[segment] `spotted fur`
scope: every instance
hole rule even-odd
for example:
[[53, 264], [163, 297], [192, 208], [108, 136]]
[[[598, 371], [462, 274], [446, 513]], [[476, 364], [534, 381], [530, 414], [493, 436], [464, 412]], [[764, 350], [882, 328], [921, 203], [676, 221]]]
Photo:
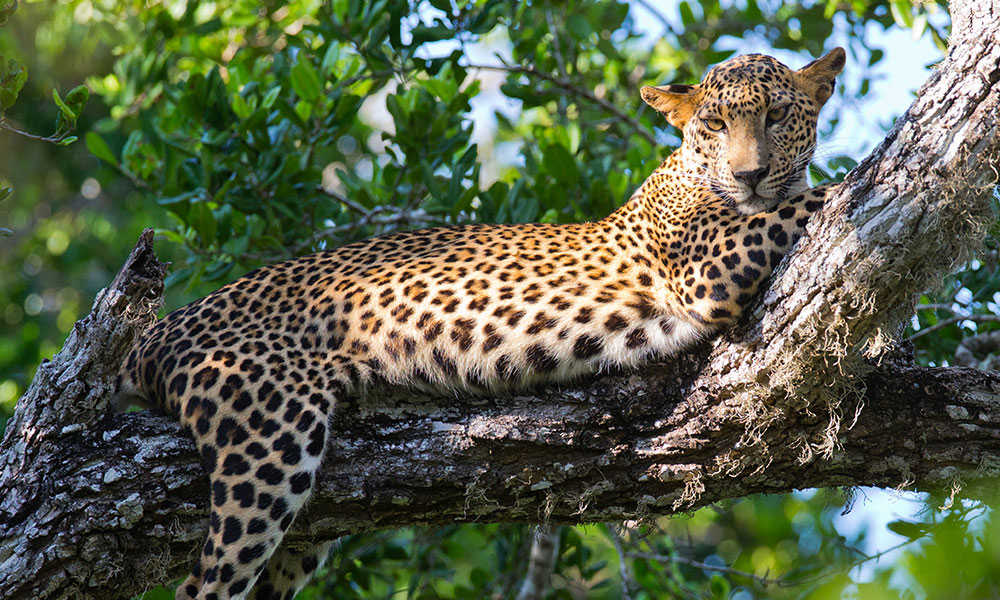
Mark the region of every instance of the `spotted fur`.
[[392, 234], [262, 268], [163, 318], [147, 333], [125, 361], [120, 382], [123, 395], [138, 397], [178, 417], [194, 438], [211, 481], [211, 526], [199, 560], [176, 594], [179, 599], [217, 600], [253, 597], [291, 599], [326, 557], [327, 544], [302, 554], [280, 545], [283, 535], [309, 496], [328, 440], [328, 420], [338, 401], [377, 384], [444, 390], [493, 391], [570, 378], [608, 366], [629, 367], [676, 352], [734, 322], [822, 204], [824, 189], [807, 189], [805, 168], [815, 145], [817, 116], [845, 59], [838, 49], [797, 72], [761, 54], [734, 58], [713, 68], [699, 86], [643, 87], [642, 97], [684, 131], [684, 143], [647, 178], [626, 204], [603, 220], [583, 224], [474, 225]]

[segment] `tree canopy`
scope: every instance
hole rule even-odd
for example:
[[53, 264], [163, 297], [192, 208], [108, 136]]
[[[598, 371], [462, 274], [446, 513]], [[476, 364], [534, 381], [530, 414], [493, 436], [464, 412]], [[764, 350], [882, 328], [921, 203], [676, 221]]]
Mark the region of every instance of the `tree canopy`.
[[[667, 7], [644, 1], [583, 0], [574, 3], [486, 0], [170, 3], [74, 0], [55, 4], [0, 0], [0, 173], [0, 242], [6, 267], [0, 275], [0, 428], [41, 360], [52, 355], [145, 226], [156, 227], [160, 252], [173, 262], [166, 286], [169, 310], [261, 264], [394, 230], [468, 222], [572, 222], [602, 217], [620, 204], [679, 141], [678, 133], [639, 101], [641, 84], [697, 82], [707, 68], [738, 51], [774, 49], [796, 67], [835, 44], [849, 48], [851, 69], [822, 118], [820, 151], [812, 167], [813, 181], [838, 180], [853, 166], [852, 147], [824, 153], [822, 141], [851, 135], [838, 129], [845, 111], [862, 110], [873, 70], [886, 59], [879, 44], [887, 31], [907, 30], [944, 48], [950, 21], [943, 5], [900, 1], [757, 2], [684, 1]], [[838, 531], [838, 513], [858, 497], [857, 491], [826, 489], [729, 501], [682, 517], [562, 528], [550, 597], [867, 598], [992, 597], [1000, 586], [1000, 528], [984, 503], [927, 495], [921, 517], [888, 524], [903, 547], [887, 563], [858, 549], [872, 530]], [[389, 530], [343, 537], [324, 576], [302, 594], [308, 598], [436, 598], [511, 597], [525, 574], [533, 525], [467, 525]], [[991, 368], [1000, 339], [1000, 268], [994, 227], [983, 254], [924, 296], [907, 333], [921, 362], [933, 365], [955, 364]], [[166, 590], [153, 590], [146, 598], [168, 597]]]

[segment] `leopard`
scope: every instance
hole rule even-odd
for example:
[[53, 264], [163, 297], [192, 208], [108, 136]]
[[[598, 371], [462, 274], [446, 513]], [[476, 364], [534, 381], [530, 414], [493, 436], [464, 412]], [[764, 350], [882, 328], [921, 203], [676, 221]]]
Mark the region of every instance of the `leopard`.
[[682, 134], [682, 143], [646, 178], [625, 203], [602, 220], [571, 224], [472, 224], [392, 233], [260, 268], [163, 317], [142, 334], [125, 359], [118, 376], [119, 397], [172, 414], [192, 437], [210, 481], [208, 533], [189, 576], [176, 589], [177, 600], [292, 599], [330, 554], [332, 541], [321, 541], [305, 550], [282, 544], [283, 536], [310, 497], [330, 436], [330, 418], [338, 403], [359, 401], [379, 386], [444, 392], [499, 393], [615, 369], [626, 369], [673, 356], [736, 323], [779, 263], [803, 235], [810, 216], [823, 208], [829, 186], [809, 187], [807, 169], [816, 147], [818, 114], [833, 92], [846, 58], [843, 49], [836, 48], [796, 71], [762, 53], [731, 57], [708, 70], [700, 83], [643, 86], [639, 96]]

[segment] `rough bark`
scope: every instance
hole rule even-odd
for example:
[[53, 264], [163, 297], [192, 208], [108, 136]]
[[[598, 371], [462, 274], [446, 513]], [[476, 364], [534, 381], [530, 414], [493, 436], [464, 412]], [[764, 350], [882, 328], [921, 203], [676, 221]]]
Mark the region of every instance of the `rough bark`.
[[[521, 520], [566, 523], [621, 520], [691, 509], [725, 498], [811, 487], [869, 485], [939, 490], [960, 482], [971, 495], [993, 486], [1000, 467], [1000, 374], [961, 368], [921, 368], [887, 352], [920, 291], [929, 288], [977, 245], [989, 216], [988, 201], [1000, 162], [1000, 0], [953, 3], [954, 45], [887, 138], [844, 182], [742, 328], [668, 363], [507, 398], [425, 398], [402, 392], [338, 407], [327, 460], [312, 503], [289, 533], [291, 542], [401, 525]], [[125, 598], [185, 573], [206, 528], [207, 482], [190, 441], [171, 420], [147, 412], [111, 416], [106, 408], [115, 370], [131, 340], [158, 307], [163, 270], [152, 255], [147, 233], [124, 268], [53, 360], [41, 367], [0, 443], [0, 598]]]

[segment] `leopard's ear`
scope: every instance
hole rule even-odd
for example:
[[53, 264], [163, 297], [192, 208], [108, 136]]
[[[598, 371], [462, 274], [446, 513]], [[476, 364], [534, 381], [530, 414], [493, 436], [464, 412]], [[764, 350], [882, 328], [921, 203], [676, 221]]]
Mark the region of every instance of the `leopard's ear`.
[[845, 64], [845, 50], [838, 46], [822, 57], [811, 62], [795, 73], [795, 78], [801, 88], [808, 93], [820, 108], [827, 101], [834, 91], [836, 77], [842, 70]]
[[682, 130], [694, 113], [697, 106], [697, 94], [699, 89], [698, 85], [679, 85], [675, 84], [662, 86], [645, 86], [641, 88], [640, 93], [642, 98], [646, 103], [665, 116], [669, 123]]

